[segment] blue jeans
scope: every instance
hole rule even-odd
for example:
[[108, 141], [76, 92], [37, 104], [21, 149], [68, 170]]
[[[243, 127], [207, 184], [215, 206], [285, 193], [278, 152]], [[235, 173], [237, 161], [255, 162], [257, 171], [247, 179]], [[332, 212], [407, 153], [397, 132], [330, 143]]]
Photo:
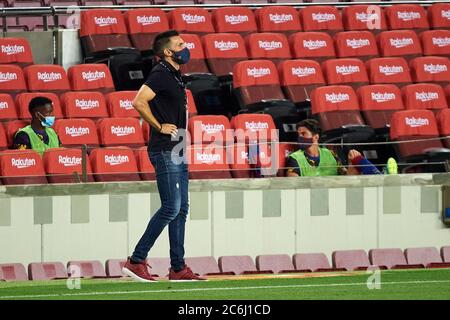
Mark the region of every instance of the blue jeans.
[[185, 264], [184, 259], [184, 253], [185, 223], [189, 208], [188, 197], [188, 167], [186, 163], [176, 164], [171, 159], [172, 154], [171, 151], [162, 151], [158, 152], [149, 152], [150, 159], [155, 169], [157, 184], [161, 201], [161, 208], [154, 215], [149, 222], [147, 227], [143, 235], [138, 243], [132, 256], [132, 260], [138, 262], [143, 262], [147, 257], [148, 253], [165, 227], [169, 225], [170, 256], [172, 269], [176, 271], [182, 270]]

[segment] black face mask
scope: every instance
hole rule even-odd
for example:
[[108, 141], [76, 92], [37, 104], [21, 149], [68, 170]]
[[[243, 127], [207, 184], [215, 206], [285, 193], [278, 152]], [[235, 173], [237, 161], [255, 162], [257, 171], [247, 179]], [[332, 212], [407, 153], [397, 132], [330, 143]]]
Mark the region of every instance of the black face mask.
[[185, 48], [179, 51], [175, 51], [171, 50], [171, 51], [173, 54], [173, 60], [177, 63], [181, 65], [183, 64], [187, 64], [189, 62], [190, 58], [190, 52], [188, 48], [186, 46]]
[[302, 136], [300, 136], [298, 137], [299, 149], [304, 150], [308, 149], [313, 143], [313, 138], [306, 138]]

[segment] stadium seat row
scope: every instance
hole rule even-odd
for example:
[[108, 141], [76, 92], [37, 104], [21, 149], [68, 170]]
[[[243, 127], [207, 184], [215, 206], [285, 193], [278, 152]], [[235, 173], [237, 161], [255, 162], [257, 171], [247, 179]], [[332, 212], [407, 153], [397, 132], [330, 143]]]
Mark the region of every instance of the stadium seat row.
[[[203, 276], [220, 275], [232, 275], [286, 273], [327, 272], [365, 270], [372, 266], [384, 269], [450, 268], [450, 246], [443, 246], [439, 252], [435, 247], [407, 248], [403, 252], [400, 248], [384, 249], [371, 249], [368, 254], [363, 250], [337, 250], [332, 253], [332, 265], [324, 253], [298, 253], [291, 256], [284, 254], [258, 255], [254, 261], [252, 257], [244, 255], [240, 256], [220, 256], [217, 262], [213, 256], [195, 257], [187, 257], [186, 262], [196, 274]], [[110, 259], [106, 261], [105, 266], [98, 260], [82, 261], [69, 261], [65, 267], [62, 262], [32, 263], [28, 264], [28, 272], [21, 263], [0, 264], [0, 280], [10, 281], [47, 280], [66, 279], [71, 273], [72, 277], [89, 278], [119, 278], [124, 277], [121, 270], [126, 261], [118, 259]], [[167, 278], [170, 265], [170, 258], [150, 258], [146, 260], [151, 267], [151, 274], [159, 278]]]

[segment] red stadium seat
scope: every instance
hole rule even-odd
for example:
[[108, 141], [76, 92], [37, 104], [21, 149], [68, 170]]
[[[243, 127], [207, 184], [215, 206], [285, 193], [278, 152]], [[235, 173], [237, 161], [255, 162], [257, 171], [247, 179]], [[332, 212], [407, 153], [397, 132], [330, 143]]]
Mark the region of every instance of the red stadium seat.
[[111, 147], [107, 148], [100, 148], [92, 150], [90, 154], [90, 159], [96, 182], [126, 181], [139, 181], [138, 169], [133, 151], [127, 147]]
[[349, 31], [345, 32], [340, 32], [335, 35], [334, 40], [336, 45], [336, 49], [337, 57], [342, 58], [358, 58], [365, 61], [378, 56], [378, 50], [376, 41], [375, 37], [372, 32], [366, 31]]
[[61, 102], [64, 113], [67, 118], [91, 118], [95, 119], [104, 118], [108, 117], [108, 113], [105, 100], [103, 95], [99, 92], [85, 92], [81, 91], [79, 92], [67, 92], [61, 96]]
[[58, 65], [32, 65], [25, 68], [24, 70], [26, 81], [27, 79], [28, 90], [32, 92], [52, 92], [58, 94], [63, 93], [70, 90], [70, 86], [68, 78], [66, 73], [63, 67]]
[[406, 110], [396, 112], [392, 117], [390, 134], [391, 140], [397, 141], [418, 140], [412, 143], [402, 143], [398, 144], [398, 154], [401, 159], [414, 161], [418, 159], [423, 159], [427, 153], [432, 151], [434, 149], [442, 148], [442, 142], [439, 140], [426, 140], [429, 138], [439, 138], [439, 133], [435, 117], [432, 111], [428, 110]]
[[289, 37], [289, 40], [294, 58], [308, 59], [312, 59], [320, 62], [331, 58], [335, 58], [336, 56], [333, 40], [332, 40], [331, 36], [326, 33], [322, 32], [301, 32], [293, 34]]
[[250, 178], [254, 176], [251, 168], [248, 149], [248, 145], [243, 143], [238, 144], [234, 144], [231, 148], [231, 146], [226, 147], [227, 157], [228, 162], [230, 162], [230, 168], [231, 174], [233, 178]]
[[435, 3], [430, 6], [427, 8], [429, 22], [432, 29], [450, 29], [450, 4], [448, 3]]
[[410, 71], [408, 64], [405, 59], [398, 57], [391, 57], [389, 58], [376, 58], [372, 59], [366, 63], [366, 67], [370, 80], [370, 84], [396, 84], [399, 88], [412, 82]]
[[397, 4], [387, 7], [385, 10], [387, 18], [388, 23], [391, 30], [406, 29], [411, 29], [415, 31], [422, 31], [429, 28], [429, 24], [427, 18], [427, 14], [425, 8], [418, 4]]
[[229, 166], [226, 160], [226, 155], [224, 147], [215, 145], [193, 145], [187, 147], [187, 155], [189, 158], [189, 175], [191, 179], [216, 179], [231, 178], [229, 170]]
[[120, 11], [111, 9], [91, 9], [86, 11], [82, 11], [80, 15], [80, 27], [79, 34], [81, 43], [85, 56], [89, 57], [98, 52], [116, 47], [131, 47], [131, 43], [128, 36], [124, 18]]
[[344, 268], [349, 271], [358, 270], [366, 270], [370, 266], [370, 262], [368, 258], [367, 253], [363, 250], [342, 250], [338, 251], [334, 251], [332, 254], [332, 262], [334, 268]]
[[256, 10], [255, 13], [256, 18], [259, 32], [276, 32], [283, 33], [289, 35], [293, 33], [298, 32], [302, 30], [302, 28], [298, 11], [295, 8], [287, 6], [271, 6], [267, 7], [263, 7]]
[[215, 32], [211, 17], [208, 11], [202, 8], [197, 8], [192, 7], [188, 8], [178, 8], [174, 9], [169, 12], [169, 19], [171, 28], [175, 29], [182, 33], [193, 33], [197, 34], [202, 35]]
[[106, 274], [102, 263], [99, 261], [93, 260], [95, 261], [69, 261], [67, 264], [67, 270], [69, 275], [73, 278], [79, 277], [84, 278], [105, 278]]
[[236, 64], [233, 70], [233, 86], [236, 90], [240, 105], [245, 106], [260, 102], [264, 100], [284, 99], [285, 98], [280, 86], [277, 69], [274, 64], [274, 63], [268, 60], [254, 60], [252, 61], [243, 61]]
[[5, 150], [0, 153], [0, 175], [2, 178], [2, 183], [6, 185], [31, 184], [46, 184], [47, 181], [42, 160], [39, 154], [32, 150]]
[[139, 173], [142, 180], [155, 180], [156, 178], [155, 170], [149, 158], [147, 147], [144, 146], [135, 151], [135, 155]]
[[5, 123], [4, 124], [6, 134], [8, 143], [8, 146], [12, 146], [15, 133], [20, 129], [23, 128], [29, 124], [29, 122], [22, 120], [12, 120]]
[[0, 93], [8, 93], [14, 96], [21, 92], [27, 91], [27, 88], [24, 75], [22, 69], [16, 65], [9, 64], [5, 65], [0, 65]]
[[330, 141], [335, 140], [352, 142], [368, 140], [373, 134], [373, 129], [366, 125], [361, 115], [357, 96], [352, 87], [343, 85], [319, 87], [313, 91], [311, 96], [312, 114], [319, 119], [323, 133], [323, 137], [324, 141]]
[[[82, 181], [82, 153], [81, 149], [52, 148], [54, 149], [47, 149], [43, 156], [44, 167], [47, 174], [47, 178], [50, 183], [76, 183]], [[92, 171], [89, 160], [87, 157], [86, 166], [88, 182], [94, 182], [92, 175]]]
[[203, 49], [202, 43], [198, 35], [192, 34], [180, 34], [180, 36], [184, 41], [187, 47], [190, 51], [190, 60], [188, 64], [182, 65], [180, 69], [183, 74], [194, 73], [209, 73], [209, 70], [205, 60], [205, 55]]
[[269, 114], [240, 114], [233, 117], [230, 122], [231, 126], [235, 131], [235, 136], [238, 142], [246, 142], [253, 143], [258, 142], [277, 141], [278, 139], [276, 128], [274, 122], [272, 118]]
[[333, 34], [343, 30], [343, 25], [341, 15], [337, 7], [330, 6], [310, 6], [300, 9], [300, 15], [303, 26], [303, 31], [324, 31]]
[[119, 91], [117, 92], [113, 92], [106, 95], [105, 96], [110, 116], [116, 118], [130, 117], [135, 118], [139, 118], [140, 116], [139, 114], [133, 106], [132, 102], [136, 95], [138, 91]]
[[25, 268], [22, 264], [18, 263], [13, 263], [9, 264], [0, 264], [0, 280], [11, 281], [24, 281], [28, 280], [28, 277]]
[[221, 33], [209, 34], [202, 37], [205, 54], [207, 62], [212, 73], [220, 77], [232, 74], [234, 65], [237, 63], [248, 59], [247, 51], [244, 40], [239, 34]]
[[377, 130], [386, 132], [388, 131], [393, 113], [399, 110], [403, 110], [404, 108], [401, 92], [397, 86], [389, 84], [380, 84], [378, 85], [373, 85], [360, 87], [357, 92], [358, 94], [362, 113], [367, 124]]
[[248, 274], [256, 274], [261, 273], [257, 269], [255, 264], [253, 260], [250, 256], [221, 256], [218, 260], [219, 268], [221, 272], [231, 272], [237, 275]]
[[273, 273], [277, 273], [296, 272], [290, 256], [286, 254], [274, 254], [272, 255], [258, 255], [256, 258], [256, 266], [259, 271], [272, 271]]
[[1, 124], [0, 127], [0, 150], [4, 150], [8, 148], [8, 141], [4, 127]]
[[144, 140], [139, 120], [135, 118], [105, 118], [98, 121], [97, 123], [100, 141], [101, 146], [128, 146], [132, 148], [136, 148], [144, 145]]
[[15, 104], [13, 98], [8, 94], [0, 94], [0, 121], [3, 121], [14, 120], [18, 118]]
[[123, 268], [127, 261], [126, 259], [108, 259], [105, 263], [105, 268], [106, 276], [109, 278], [116, 278], [127, 277], [126, 275], [122, 273], [122, 268]]
[[381, 56], [388, 57], [399, 56], [409, 60], [422, 55], [422, 50], [420, 41], [417, 35], [414, 31], [410, 30], [395, 30], [393, 31], [385, 31], [377, 35], [377, 39], [380, 51]]
[[441, 254], [443, 262], [448, 263], [450, 263], [450, 246], [445, 246], [441, 248]]
[[285, 35], [280, 33], [255, 33], [248, 35], [245, 39], [250, 59], [268, 59], [277, 64], [283, 60], [291, 59], [291, 54], [290, 50], [289, 43]]
[[444, 86], [450, 83], [450, 60], [446, 57], [430, 57], [419, 57], [411, 61], [410, 63], [412, 80], [415, 82], [432, 82], [437, 83]]
[[85, 143], [89, 148], [98, 147], [99, 145], [99, 140], [97, 132], [97, 128], [93, 120], [89, 119], [63, 119], [56, 121], [55, 126], [55, 130], [59, 137], [62, 147], [69, 147], [73, 148], [80, 147]]
[[345, 58], [341, 59], [332, 59], [322, 62], [322, 68], [326, 81], [329, 85], [333, 85], [342, 84], [349, 85], [356, 89], [361, 86], [369, 83], [369, 79], [366, 70], [365, 66], [362, 60], [354, 58]]
[[277, 175], [280, 176], [285, 176], [285, 171], [287, 167], [286, 165], [286, 161], [291, 152], [298, 150], [298, 146], [296, 144], [288, 143], [284, 143], [282, 142], [278, 144], [278, 166], [279, 170]]
[[[446, 137], [450, 136], [450, 109], [441, 109], [437, 114], [437, 118], [439, 129], [439, 130], [441, 137]], [[445, 147], [450, 149], [450, 138], [443, 139], [443, 143]]]
[[152, 50], [154, 40], [157, 34], [169, 29], [169, 22], [166, 14], [161, 8], [143, 8], [137, 9], [129, 10], [124, 13], [124, 16], [128, 30], [129, 35], [133, 46], [134, 47], [141, 51], [145, 51]]
[[53, 93], [39, 93], [21, 93], [17, 95], [15, 99], [16, 105], [18, 109], [18, 115], [19, 119], [31, 120], [31, 115], [29, 112], [29, 104], [32, 99], [36, 97], [46, 97], [52, 101], [53, 109], [53, 115], [58, 119], [63, 118], [63, 114], [58, 96]]
[[223, 33], [238, 33], [242, 35], [245, 35], [257, 32], [257, 26], [255, 18], [253, 12], [250, 8], [244, 7], [223, 7], [212, 10], [212, 17], [214, 25], [216, 32]]
[[68, 75], [72, 90], [75, 91], [98, 91], [103, 93], [107, 93], [115, 91], [113, 80], [109, 69], [107, 65], [99, 63], [100, 64], [88, 64], [74, 65], [68, 69]]
[[226, 144], [233, 143], [234, 139], [228, 118], [222, 115], [197, 115], [199, 116], [194, 116], [189, 119], [188, 128], [191, 138], [191, 144], [206, 144], [213, 143], [221, 145]]
[[0, 56], [0, 64], [16, 64], [20, 66], [20, 67], [24, 67], [28, 65], [33, 64], [33, 57], [32, 53], [31, 48], [27, 39], [23, 38], [11, 38], [0, 38], [0, 49], [1, 47]]
[[416, 268], [420, 268], [424, 266], [418, 265], [408, 265], [404, 254], [402, 250], [398, 248], [394, 248], [392, 249], [373, 249], [369, 251], [369, 257], [372, 265], [387, 267], [385, 268], [390, 269], [401, 269]]
[[346, 268], [332, 268], [325, 254], [321, 253], [303, 253], [299, 254], [294, 254], [293, 258], [293, 262], [296, 270], [306, 272], [310, 271], [313, 272], [341, 271], [346, 271]]
[[450, 56], [450, 30], [428, 30], [420, 34], [420, 38], [422, 43], [423, 53], [427, 56]]
[[426, 109], [431, 110], [437, 113], [440, 109], [448, 108], [445, 94], [443, 89], [440, 85], [428, 83], [419, 83], [417, 84], [413, 84], [403, 87], [402, 90], [403, 100], [407, 109]]
[[30, 263], [28, 266], [28, 270], [29, 280], [37, 280], [44, 281], [60, 279], [66, 279], [68, 276], [65, 266], [60, 262], [47, 262], [43, 263]]
[[286, 97], [295, 103], [300, 103], [309, 101], [311, 92], [317, 87], [325, 85], [325, 81], [322, 72], [320, 64], [316, 61], [303, 59], [298, 59], [296, 60], [287, 60], [282, 62], [279, 66], [279, 72], [281, 85], [286, 95]]
[[[218, 275], [225, 274], [220, 271], [217, 263], [214, 257], [210, 256], [206, 256], [204, 257], [189, 257], [184, 260], [186, 260], [186, 264], [191, 268], [193, 272], [201, 276], [210, 275]], [[229, 274], [234, 274], [232, 273], [226, 273]]]
[[151, 274], [156, 276], [160, 278], [167, 278], [169, 273], [169, 272], [170, 267], [171, 269], [170, 258], [148, 258], [146, 263], [150, 264], [151, 268], [152, 269], [148, 271], [152, 273]]
[[449, 268], [450, 264], [443, 262], [438, 250], [434, 247], [425, 247], [421, 248], [409, 248], [405, 249], [405, 254], [408, 264], [420, 264], [428, 268]]
[[387, 26], [385, 14], [381, 7], [372, 4], [370, 5], [357, 5], [347, 6], [342, 9], [342, 17], [345, 30], [353, 31], [366, 30], [376, 33], [387, 29]]
[[197, 110], [194, 98], [191, 91], [188, 89], [186, 89], [187, 100], [188, 108], [188, 117], [197, 115]]

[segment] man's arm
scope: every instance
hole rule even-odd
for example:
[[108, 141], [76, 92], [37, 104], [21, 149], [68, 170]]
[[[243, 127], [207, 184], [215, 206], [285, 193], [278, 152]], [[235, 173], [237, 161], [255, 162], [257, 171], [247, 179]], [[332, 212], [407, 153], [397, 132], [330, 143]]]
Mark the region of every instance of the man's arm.
[[146, 85], [142, 85], [136, 96], [133, 101], [133, 106], [139, 113], [143, 119], [147, 122], [159, 132], [164, 134], [168, 134], [173, 136], [177, 136], [177, 127], [172, 124], [160, 124], [154, 116], [149, 106], [149, 102], [155, 98], [156, 94], [151, 88]]
[[302, 174], [300, 174], [300, 170], [299, 168], [296, 160], [290, 157], [287, 157], [286, 164], [286, 176], [289, 177], [298, 177]]

